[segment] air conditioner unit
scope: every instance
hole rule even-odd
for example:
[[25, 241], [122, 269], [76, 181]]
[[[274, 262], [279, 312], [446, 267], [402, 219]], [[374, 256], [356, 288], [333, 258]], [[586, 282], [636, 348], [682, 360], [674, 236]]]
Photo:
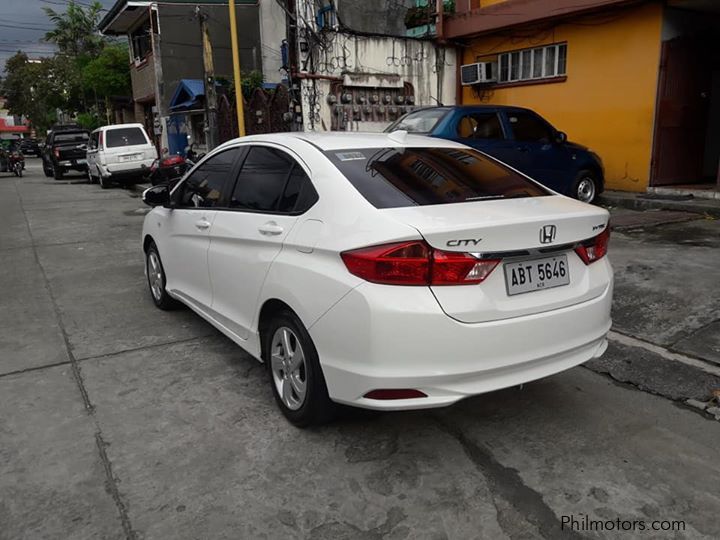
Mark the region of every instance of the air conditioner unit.
[[496, 63], [492, 62], [479, 62], [476, 63], [461, 65], [461, 83], [463, 86], [494, 82], [497, 80], [496, 73]]

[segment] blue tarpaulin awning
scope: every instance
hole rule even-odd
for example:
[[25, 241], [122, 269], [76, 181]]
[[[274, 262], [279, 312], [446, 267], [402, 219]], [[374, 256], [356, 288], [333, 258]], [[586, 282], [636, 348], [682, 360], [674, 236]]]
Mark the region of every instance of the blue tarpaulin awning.
[[202, 79], [181, 79], [169, 104], [169, 111], [175, 112], [202, 108], [202, 104], [201, 99], [204, 98], [204, 87]]

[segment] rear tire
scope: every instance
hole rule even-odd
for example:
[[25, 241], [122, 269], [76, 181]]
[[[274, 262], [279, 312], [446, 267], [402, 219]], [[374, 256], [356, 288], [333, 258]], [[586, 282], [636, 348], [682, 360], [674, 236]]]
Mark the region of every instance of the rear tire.
[[48, 168], [43, 162], [43, 171], [46, 177], [51, 178], [49, 177], [53, 177], [53, 172], [51, 168]]
[[99, 182], [100, 186], [102, 189], [106, 189], [110, 188], [110, 183], [101, 173], [99, 176]]
[[583, 170], [578, 173], [571, 192], [572, 197], [589, 204], [594, 201], [599, 191], [599, 182], [595, 173], [589, 170]]
[[336, 404], [330, 400], [326, 384], [316, 349], [304, 325], [292, 311], [286, 310], [276, 314], [261, 334], [263, 352], [262, 356], [266, 364], [273, 395], [284, 416], [295, 426], [302, 427], [327, 423], [335, 417], [337, 410]]
[[156, 306], [162, 310], [171, 310], [179, 307], [179, 302], [170, 296], [166, 290], [166, 276], [164, 270], [156, 244], [151, 242], [146, 251], [146, 274], [150, 291], [151, 297]]
[[53, 170], [52, 174], [55, 180], [62, 180], [64, 174], [63, 170], [57, 167], [54, 167]]

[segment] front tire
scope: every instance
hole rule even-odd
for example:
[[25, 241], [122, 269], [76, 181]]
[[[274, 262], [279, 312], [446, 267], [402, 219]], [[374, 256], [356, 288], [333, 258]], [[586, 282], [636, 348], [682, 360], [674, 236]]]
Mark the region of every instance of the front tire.
[[316, 349], [305, 327], [296, 315], [288, 310], [275, 315], [268, 326], [264, 329], [261, 337], [263, 344], [263, 358], [266, 364], [274, 397], [284, 416], [297, 427], [304, 427], [326, 423], [334, 417], [336, 412], [336, 405], [330, 400]]
[[167, 293], [166, 287], [166, 277], [157, 247], [155, 243], [151, 242], [146, 251], [146, 274], [151, 296], [157, 308], [164, 310], [171, 310], [179, 307], [179, 302], [174, 299]]
[[572, 193], [572, 197], [586, 203], [592, 203], [595, 199], [599, 190], [599, 182], [595, 173], [588, 170], [583, 170], [579, 172], [573, 185]]

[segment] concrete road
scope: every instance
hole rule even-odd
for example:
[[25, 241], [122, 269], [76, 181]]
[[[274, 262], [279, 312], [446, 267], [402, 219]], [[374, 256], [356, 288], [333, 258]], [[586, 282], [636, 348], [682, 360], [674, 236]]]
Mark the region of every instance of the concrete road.
[[[37, 161], [30, 158], [26, 178], [0, 177], [0, 272], [2, 295], [0, 314], [0, 538], [143, 538], [152, 539], [217, 538], [416, 539], [515, 538], [720, 538], [720, 424], [710, 414], [684, 405], [686, 397], [702, 397], [720, 383], [712, 368], [718, 313], [718, 222], [698, 221], [625, 230], [612, 238], [611, 257], [618, 260], [617, 336], [605, 360], [518, 388], [480, 396], [444, 410], [375, 415], [349, 414], [327, 427], [301, 431], [289, 425], [275, 407], [264, 369], [189, 310], [165, 313], [155, 309], [146, 288], [139, 239], [144, 210], [137, 190], [102, 190], [71, 177], [66, 182], [44, 178]], [[586, 519], [602, 522], [602, 530], [588, 530]], [[652, 525], [680, 529], [670, 532], [651, 531]]]

